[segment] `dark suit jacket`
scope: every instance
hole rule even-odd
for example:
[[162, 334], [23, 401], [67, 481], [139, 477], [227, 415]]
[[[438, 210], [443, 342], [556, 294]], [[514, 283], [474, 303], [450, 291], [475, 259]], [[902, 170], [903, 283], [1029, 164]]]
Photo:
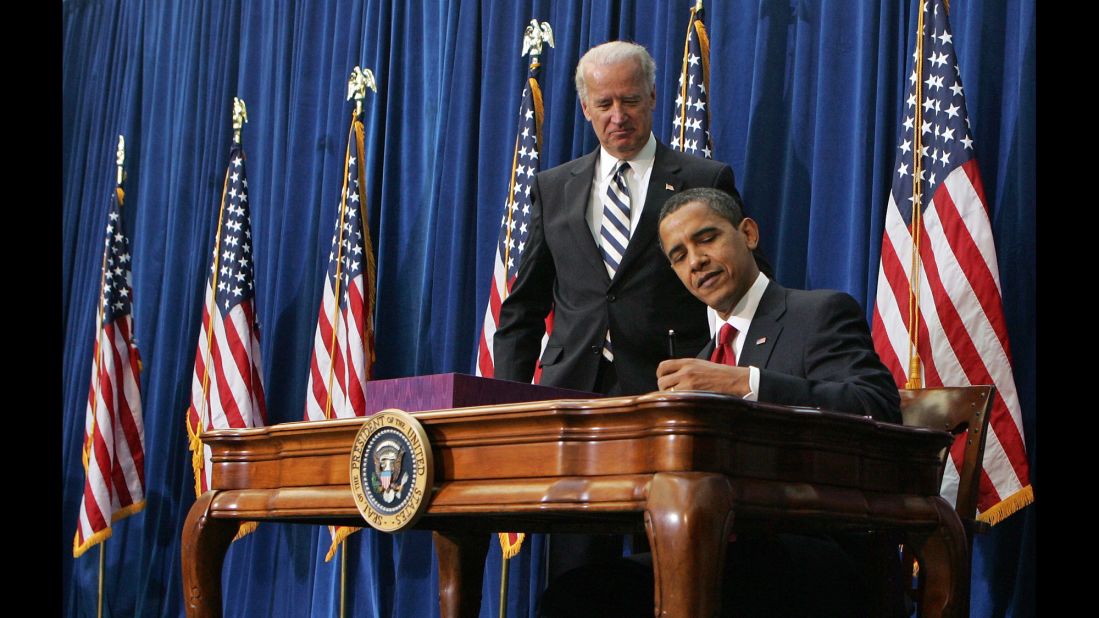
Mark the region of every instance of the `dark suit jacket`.
[[[808, 291], [783, 288], [772, 280], [767, 286], [750, 326], [738, 362], [740, 366], [754, 365], [760, 369], [759, 401], [785, 405], [806, 406], [872, 416], [878, 420], [900, 423], [899, 394], [892, 377], [875, 352], [870, 332], [862, 310], [855, 299], [845, 293], [826, 290]], [[714, 346], [712, 338], [698, 357], [709, 358]]]
[[659, 209], [674, 192], [696, 187], [711, 187], [735, 192], [733, 171], [728, 165], [674, 151], [658, 143], [643, 212], [614, 278], [610, 279], [585, 217], [599, 150], [539, 174], [531, 186], [532, 215], [528, 241], [511, 292], [501, 307], [499, 327], [494, 336], [495, 378], [529, 382], [532, 378], [544, 331], [544, 318], [553, 307], [555, 312], [553, 331], [542, 359], [542, 384], [590, 391], [594, 391], [604, 338], [609, 324], [615, 357], [615, 367], [622, 395], [656, 391], [655, 367], [666, 358], [668, 329], [677, 331], [677, 354], [693, 357], [709, 337], [704, 305], [689, 293], [678, 280], [659, 247], [657, 235]]

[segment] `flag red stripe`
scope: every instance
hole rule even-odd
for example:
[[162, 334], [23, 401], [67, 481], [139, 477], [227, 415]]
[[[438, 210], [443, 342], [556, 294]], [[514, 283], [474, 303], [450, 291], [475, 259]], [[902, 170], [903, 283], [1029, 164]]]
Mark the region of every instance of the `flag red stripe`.
[[[881, 257], [882, 269], [881, 275], [885, 278], [884, 283], [890, 292], [889, 296], [895, 301], [897, 311], [901, 317], [907, 314], [908, 283], [894, 247], [887, 234], [883, 241]], [[903, 386], [907, 379], [908, 366], [907, 359], [902, 359], [895, 354], [893, 346], [896, 342], [888, 341], [888, 335], [883, 322], [881, 331], [887, 338], [882, 340], [880, 345], [876, 345], [879, 355], [884, 357], [883, 350], [889, 350], [888, 356], [896, 359], [896, 365], [891, 369], [897, 386]], [[880, 280], [878, 286], [884, 285]]]
[[[364, 343], [361, 336], [355, 337], [358, 341], [353, 341], [349, 334], [348, 341], [347, 357], [351, 371], [347, 390], [351, 408], [357, 416], [365, 413], [365, 400], [364, 385], [362, 381], [365, 377], [365, 366], [369, 362], [364, 358], [360, 359], [364, 366], [355, 363], [356, 355], [351, 346], [356, 346], [365, 354]], [[360, 292], [361, 277], [355, 277], [348, 289], [348, 309], [349, 317], [346, 322], [349, 332], [361, 333], [362, 331], [359, 327], [363, 322], [363, 299]]]
[[[129, 458], [136, 472], [141, 487], [145, 486], [143, 457], [143, 429], [137, 422], [140, 413], [139, 384], [139, 377], [137, 369], [139, 358], [136, 348], [131, 347], [128, 342], [132, 340], [129, 333], [130, 317], [118, 321], [120, 345], [126, 351], [126, 361], [122, 368], [121, 377], [124, 383], [121, 391], [123, 396], [119, 398], [119, 424], [129, 452]], [[126, 381], [132, 381], [133, 393], [127, 386]], [[131, 394], [134, 404], [131, 408]]]
[[488, 347], [489, 344], [482, 332], [479, 345], [478, 366], [480, 375], [484, 377], [490, 378], [494, 377], [494, 367]]
[[[251, 359], [251, 339], [249, 333], [253, 324], [250, 301], [238, 305], [227, 315], [223, 317], [222, 324], [225, 339], [230, 353], [230, 357], [239, 377], [245, 382], [246, 390], [243, 396], [247, 398], [236, 402], [238, 417], [226, 416], [231, 428], [252, 426], [249, 420], [244, 420], [244, 413], [250, 410], [254, 392], [253, 371]], [[228, 396], [234, 398], [238, 396], [230, 390], [222, 393], [222, 397]], [[232, 368], [222, 365], [222, 369], [219, 373], [225, 374]]]
[[[210, 379], [216, 382], [218, 399], [222, 413], [226, 417], [229, 427], [243, 427], [243, 420], [237, 402], [233, 396], [230, 384], [222, 369], [223, 363], [219, 339], [215, 336], [210, 339], [210, 358], [212, 369]], [[203, 428], [203, 431], [215, 428], [213, 409], [209, 409], [207, 416], [207, 426]], [[206, 393], [210, 406], [214, 403], [212, 393]]]
[[251, 384], [255, 387], [250, 389], [252, 394], [253, 404], [259, 415], [259, 419], [251, 418], [253, 426], [267, 426], [265, 394], [262, 384], [262, 379], [258, 362], [260, 350], [259, 351], [258, 332], [253, 329], [252, 336], [252, 363]]
[[[899, 316], [908, 316], [909, 281], [894, 246], [886, 234], [882, 250], [882, 265], [886, 280], [897, 303]], [[941, 382], [930, 350], [928, 333], [926, 323], [919, 308], [917, 308], [919, 322], [917, 348], [917, 353], [923, 365], [923, 375], [925, 386]], [[901, 367], [901, 378], [894, 374], [898, 387], [903, 388], [907, 381], [909, 368], [906, 357], [904, 360], [897, 359]], [[908, 340], [901, 342], [902, 347], [907, 348]], [[902, 330], [908, 331], [907, 325], [902, 325]]]
[[895, 383], [899, 384], [905, 381], [905, 376], [904, 367], [895, 353], [893, 346], [886, 343], [887, 339], [884, 323], [879, 311], [875, 309], [872, 316], [872, 337], [875, 344], [875, 348], [883, 364], [888, 368], [894, 379]]
[[[975, 289], [977, 298], [994, 330], [998, 321], [1006, 339], [1006, 329], [1000, 312], [994, 309], [1003, 306], [990, 272], [958, 217], [954, 202], [945, 191], [939, 191], [935, 197], [937, 214], [943, 222], [945, 232], [947, 219], [951, 222], [954, 232], [949, 238], [952, 248], [961, 246], [968, 254], [969, 260], [963, 262], [961, 256], [956, 256], [972, 286], [974, 279], [980, 280], [984, 290]], [[933, 283], [939, 313], [944, 322], [949, 319], [950, 327], [947, 331], [970, 384], [995, 384], [994, 380], [985, 362], [985, 357], [978, 350], [945, 290], [936, 268], [931, 268], [925, 263], [929, 283]], [[990, 423], [1005, 451], [1010, 452], [1026, 452], [1018, 427], [1012, 419], [1001, 393], [998, 389]], [[1026, 464], [1017, 457], [1010, 459], [1017, 476], [1022, 480], [1027, 477]], [[983, 294], [995, 294], [994, 303], [980, 297]], [[991, 319], [990, 309], [1001, 319], [995, 321]], [[997, 332], [997, 336], [1002, 346], [1003, 340]], [[976, 270], [976, 277], [968, 274]]]
[[[117, 458], [118, 442], [125, 437], [119, 435], [120, 419], [120, 408], [125, 405], [125, 399], [122, 395], [122, 384], [113, 384], [113, 378], [123, 366], [123, 359], [118, 350], [118, 344], [126, 345], [125, 341], [118, 341], [113, 323], [103, 326], [103, 343], [101, 347], [104, 353], [105, 366], [101, 370], [103, 381], [111, 383], [112, 399], [108, 400], [104, 410], [111, 430], [111, 442], [108, 446], [102, 434], [97, 441], [97, 456], [102, 453], [106, 455], [100, 466], [105, 479], [111, 479], [112, 493], [111, 508], [132, 503], [122, 466]], [[108, 466], [104, 470], [103, 465]], [[98, 449], [101, 445], [103, 450]]]
[[[1001, 310], [1002, 301], [995, 278], [988, 265], [961, 218], [957, 205], [943, 185], [935, 196], [936, 210], [942, 223], [943, 231], [954, 252], [961, 267], [984, 313], [1010, 362], [1009, 343], [1005, 319]], [[975, 161], [969, 161], [964, 167], [975, 166]]]
[[[88, 478], [85, 483], [82, 505], [90, 527], [88, 532], [92, 534], [107, 527], [109, 523], [106, 519], [94, 494], [92, 483], [94, 479]], [[81, 539], [87, 538], [91, 534], [82, 534]], [[109, 508], [109, 503], [105, 507]], [[82, 531], [79, 527], [77, 531]]]

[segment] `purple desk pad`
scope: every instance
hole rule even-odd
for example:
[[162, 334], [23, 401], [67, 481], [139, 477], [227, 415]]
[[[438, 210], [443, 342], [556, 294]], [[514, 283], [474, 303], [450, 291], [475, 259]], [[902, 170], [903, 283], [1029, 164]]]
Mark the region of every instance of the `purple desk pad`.
[[463, 407], [560, 399], [583, 399], [598, 398], [602, 395], [580, 391], [454, 373], [441, 374], [372, 381], [367, 383], [367, 416], [388, 408], [397, 408], [408, 412], [449, 409]]

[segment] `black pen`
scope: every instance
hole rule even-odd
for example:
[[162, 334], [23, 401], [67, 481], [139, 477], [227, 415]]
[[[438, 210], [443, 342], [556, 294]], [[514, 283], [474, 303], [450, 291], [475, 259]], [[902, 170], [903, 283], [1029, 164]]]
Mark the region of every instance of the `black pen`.
[[667, 335], [667, 344], [668, 358], [676, 358], [675, 343], [675, 332], [673, 329], [669, 329]]

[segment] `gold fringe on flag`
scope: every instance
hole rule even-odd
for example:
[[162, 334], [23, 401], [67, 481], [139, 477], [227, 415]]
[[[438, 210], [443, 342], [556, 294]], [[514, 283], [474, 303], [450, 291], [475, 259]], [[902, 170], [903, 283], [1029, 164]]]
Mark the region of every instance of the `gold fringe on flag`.
[[525, 537], [525, 533], [513, 533], [503, 532], [498, 534], [500, 544], [504, 560], [510, 559], [517, 555], [520, 551]]
[[240, 539], [256, 530], [258, 526], [258, 522], [252, 521], [242, 522], [239, 527], [237, 532], [233, 539], [235, 541]]
[[1034, 502], [1034, 495], [1032, 486], [1028, 485], [1004, 499], [988, 510], [979, 514], [977, 520], [991, 525], [995, 525], [1007, 517], [1026, 506]]
[[337, 526], [328, 526], [332, 538], [332, 542], [325, 557], [325, 562], [331, 561], [336, 555], [341, 544], [352, 534], [362, 529], [357, 527]]

